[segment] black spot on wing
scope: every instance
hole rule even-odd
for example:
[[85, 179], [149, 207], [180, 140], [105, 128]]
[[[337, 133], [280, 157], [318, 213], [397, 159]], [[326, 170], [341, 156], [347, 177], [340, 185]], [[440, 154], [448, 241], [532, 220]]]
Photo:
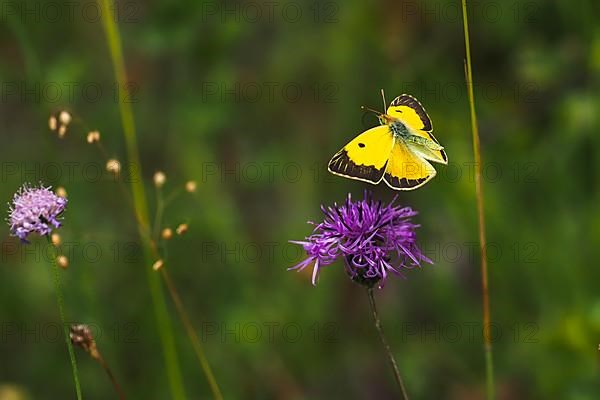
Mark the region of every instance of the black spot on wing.
[[429, 176], [417, 179], [398, 178], [393, 176], [386, 172], [384, 178], [388, 182], [390, 186], [400, 189], [407, 189], [412, 188], [418, 186], [427, 180]]
[[419, 116], [423, 124], [423, 131], [432, 131], [432, 124], [430, 119], [424, 108], [419, 101], [412, 96], [405, 94], [397, 97], [392, 101], [391, 106], [407, 106], [415, 110]]
[[360, 148], [364, 148], [365, 146], [365, 144], [363, 143], [358, 143], [358, 145]]
[[343, 149], [334, 155], [328, 165], [329, 170], [338, 174], [362, 179], [375, 184], [379, 182], [384, 175], [387, 164], [387, 162], [380, 170], [373, 166], [361, 165], [355, 164], [348, 156], [346, 150]]

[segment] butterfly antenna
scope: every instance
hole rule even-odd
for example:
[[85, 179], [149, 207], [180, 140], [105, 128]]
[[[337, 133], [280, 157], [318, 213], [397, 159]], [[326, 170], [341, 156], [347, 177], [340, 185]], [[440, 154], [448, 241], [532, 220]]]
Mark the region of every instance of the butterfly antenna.
[[382, 113], [369, 107], [363, 106], [361, 106], [361, 109], [369, 111], [374, 113], [378, 115], [382, 115]]
[[385, 97], [384, 91], [383, 87], [381, 90], [381, 94], [383, 102], [383, 109], [386, 110], [387, 104]]

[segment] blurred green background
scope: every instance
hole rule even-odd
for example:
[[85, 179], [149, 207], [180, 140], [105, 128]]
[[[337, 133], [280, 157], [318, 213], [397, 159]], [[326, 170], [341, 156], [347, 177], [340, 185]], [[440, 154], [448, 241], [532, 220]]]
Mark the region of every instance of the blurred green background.
[[[391, 398], [398, 393], [373, 326], [364, 289], [349, 281], [340, 263], [323, 270], [317, 288], [310, 285], [310, 272], [285, 272], [303, 256], [288, 240], [304, 238], [312, 229], [305, 221], [321, 219], [319, 207], [372, 188], [377, 199], [392, 200], [392, 190], [330, 176], [325, 168], [329, 158], [357, 133], [378, 123], [359, 109], [362, 104], [380, 109], [379, 88], [384, 88], [389, 99], [410, 92], [424, 104], [433, 120], [435, 135], [446, 148], [451, 164], [437, 167], [438, 176], [419, 191], [399, 193], [399, 202], [418, 209], [419, 243], [436, 265], [409, 272], [407, 281], [393, 278], [377, 294], [382, 320], [410, 394], [416, 399], [483, 399], [485, 377], [481, 325], [481, 295], [472, 147], [464, 73], [464, 43], [459, 1], [295, 1], [279, 2], [119, 1], [117, 8], [148, 197], [153, 208], [152, 174], [159, 169], [167, 174], [166, 192], [179, 190], [189, 178], [198, 181], [198, 192], [177, 197], [165, 214], [166, 227], [189, 222], [189, 232], [168, 242], [167, 265], [187, 307], [226, 398], [289, 399], [318, 398]], [[600, 236], [599, 147], [600, 6], [594, 1], [481, 1], [470, 3], [471, 33], [476, 103], [481, 133], [497, 392], [501, 399], [596, 399], [599, 395], [600, 292], [597, 262]], [[99, 347], [130, 399], [166, 399], [171, 397], [151, 301], [136, 225], [126, 196], [103, 169], [106, 158], [84, 140], [89, 129], [99, 129], [107, 155], [126, 162], [115, 79], [96, 2], [3, 1], [0, 14], [1, 166], [0, 196], [6, 203], [25, 180], [66, 187], [69, 203], [61, 233], [71, 266], [63, 273], [68, 319], [93, 325]], [[58, 316], [43, 238], [25, 248], [4, 229], [0, 276], [0, 399], [75, 398], [65, 345], [57, 330]], [[210, 398], [210, 392], [171, 301], [167, 298], [188, 399]], [[80, 349], [76, 349], [85, 399], [115, 398], [105, 372]], [[76, 117], [63, 141], [47, 129], [48, 116], [65, 108]]]

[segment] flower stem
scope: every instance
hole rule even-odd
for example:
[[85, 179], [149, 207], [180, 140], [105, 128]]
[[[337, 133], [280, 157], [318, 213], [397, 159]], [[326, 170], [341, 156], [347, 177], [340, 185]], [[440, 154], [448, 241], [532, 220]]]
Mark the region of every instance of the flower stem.
[[153, 239], [158, 243], [158, 239], [160, 231], [165, 205], [163, 198], [162, 190], [158, 187], [156, 190], [156, 210], [154, 223], [151, 234]]
[[207, 359], [200, 341], [182, 302], [177, 290], [171, 279], [166, 267], [160, 268], [160, 270], [167, 287], [176, 306], [177, 311], [189, 337], [192, 343], [194, 350], [210, 386], [214, 399], [218, 400], [222, 400], [223, 397]]
[[[126, 144], [129, 164], [138, 168], [130, 179], [136, 218], [139, 226], [145, 260], [148, 266], [152, 264], [150, 245], [150, 240], [148, 236], [149, 222], [148, 210], [141, 170], [141, 165], [137, 145], [137, 138], [133, 113], [127, 90], [128, 84], [121, 45], [121, 40], [111, 0], [98, 0], [101, 9], [102, 21], [109, 48], [115, 75], [118, 85], [118, 97], [122, 126]], [[149, 267], [146, 271], [163, 351], [172, 399], [178, 400], [186, 398], [182, 377], [177, 355], [174, 335], [166, 304], [163, 289], [160, 283], [160, 279]]]
[[[56, 256], [52, 260], [53, 278], [61, 322], [63, 326], [63, 331], [70, 359], [71, 366], [77, 398], [78, 400], [82, 399], [81, 389], [79, 380], [76, 360], [75, 355], [69, 335], [68, 324], [67, 326], [64, 309], [64, 304], [61, 281], [60, 280], [60, 273], [59, 268], [56, 262]], [[49, 236], [47, 236], [49, 246], [53, 247]]]
[[[219, 400], [224, 399], [221, 392], [199, 339], [187, 312], [184, 306], [178, 291], [167, 270], [166, 267], [161, 267], [160, 271], [171, 298], [175, 304], [178, 315], [192, 344], [194, 351], [211, 389], [214, 399]], [[151, 249], [156, 259], [161, 258], [158, 245], [162, 219], [167, 204], [173, 197], [173, 195], [164, 200], [161, 188], [156, 188], [156, 200], [157, 204], [154, 225], [152, 229]], [[166, 245], [163, 250], [163, 258], [166, 258]]]
[[394, 373], [395, 378], [401, 393], [404, 400], [408, 400], [408, 396], [401, 376], [395, 359], [393, 355], [390, 347], [386, 339], [384, 334], [382, 325], [378, 314], [373, 291], [373, 288], [368, 288], [367, 290], [369, 299], [370, 307], [373, 315], [375, 326], [378, 332], [381, 341], [385, 350]]
[[481, 274], [483, 317], [483, 328], [486, 374], [486, 391], [488, 400], [493, 400], [495, 396], [493, 358], [490, 327], [491, 317], [489, 296], [488, 273], [484, 211], [484, 201], [482, 183], [482, 173], [481, 150], [474, 96], [473, 89], [473, 81], [469, 34], [468, 19], [466, 0], [462, 0], [462, 8], [464, 35], [466, 52], [466, 80], [468, 92], [471, 121], [471, 126], [474, 158], [475, 164], [475, 180], [477, 204], [479, 237], [481, 258]]
[[104, 359], [99, 353], [98, 356], [97, 360], [109, 377], [114, 388], [119, 397], [120, 400], [125, 400], [125, 396], [113, 373]]

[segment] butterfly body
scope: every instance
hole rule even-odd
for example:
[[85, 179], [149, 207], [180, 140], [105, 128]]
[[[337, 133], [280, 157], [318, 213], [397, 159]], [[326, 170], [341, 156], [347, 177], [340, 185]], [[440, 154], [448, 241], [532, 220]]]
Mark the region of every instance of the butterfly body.
[[444, 149], [433, 135], [431, 120], [422, 106], [415, 98], [409, 95], [402, 95], [393, 100], [385, 113], [378, 113], [380, 126], [369, 129], [358, 136], [333, 156], [328, 166], [329, 171], [337, 175], [376, 184], [383, 180], [392, 188], [396, 190], [413, 190], [425, 184], [436, 175], [436, 171], [427, 160], [447, 164], [447, 157]]
[[398, 121], [395, 121], [389, 125], [395, 140], [400, 140], [415, 144], [415, 145], [424, 146], [432, 150], [443, 150], [443, 147], [434, 141], [425, 137], [413, 134], [410, 133], [404, 124]]

